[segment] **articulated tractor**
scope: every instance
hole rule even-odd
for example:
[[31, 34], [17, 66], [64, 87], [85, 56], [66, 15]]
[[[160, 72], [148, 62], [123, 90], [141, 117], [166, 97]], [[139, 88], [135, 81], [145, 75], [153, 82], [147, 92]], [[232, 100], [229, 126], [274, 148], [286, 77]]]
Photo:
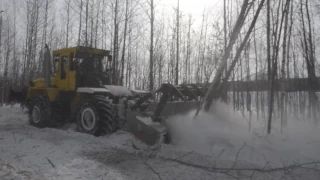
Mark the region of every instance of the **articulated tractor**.
[[[56, 50], [51, 53], [47, 45], [43, 64], [44, 72], [44, 78], [37, 79], [29, 83], [28, 87], [23, 91], [17, 92], [11, 89], [9, 99], [12, 101], [18, 101], [24, 104], [28, 109], [29, 121], [31, 125], [41, 128], [44, 127], [51, 127], [57, 124], [63, 124], [71, 121], [76, 122], [78, 131], [98, 136], [109, 134], [114, 132], [118, 129], [123, 129], [131, 133], [146, 144], [152, 147], [158, 147], [164, 139], [170, 140], [164, 121], [165, 118], [171, 115], [187, 111], [196, 107], [200, 98], [204, 96], [206, 88], [198, 85], [184, 85], [176, 86], [169, 84], [163, 84], [160, 88], [153, 92], [129, 90], [128, 88], [121, 86], [115, 86], [111, 84], [111, 68], [110, 70], [111, 58], [110, 51], [80, 46], [58, 50]], [[157, 94], [158, 100], [157, 102], [153, 100]], [[103, 61], [107, 58], [107, 63]]]

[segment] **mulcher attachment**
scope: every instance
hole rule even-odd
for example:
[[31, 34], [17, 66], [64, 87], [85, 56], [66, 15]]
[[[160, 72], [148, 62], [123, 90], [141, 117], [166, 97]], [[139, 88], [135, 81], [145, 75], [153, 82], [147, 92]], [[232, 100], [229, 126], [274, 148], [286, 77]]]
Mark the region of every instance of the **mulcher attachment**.
[[[163, 84], [159, 89], [152, 93], [150, 93], [141, 97], [131, 106], [127, 112], [127, 130], [134, 135], [139, 139], [148, 145], [153, 148], [159, 147], [162, 143], [167, 133], [167, 127], [163, 124], [163, 119], [173, 115], [182, 114], [194, 109], [197, 108], [198, 104], [201, 98], [205, 95], [206, 87], [193, 84], [194, 85], [183, 85], [177, 86], [169, 84]], [[147, 109], [143, 108], [146, 101], [147, 101], [152, 97], [160, 97], [159, 102], [154, 104], [150, 105]]]

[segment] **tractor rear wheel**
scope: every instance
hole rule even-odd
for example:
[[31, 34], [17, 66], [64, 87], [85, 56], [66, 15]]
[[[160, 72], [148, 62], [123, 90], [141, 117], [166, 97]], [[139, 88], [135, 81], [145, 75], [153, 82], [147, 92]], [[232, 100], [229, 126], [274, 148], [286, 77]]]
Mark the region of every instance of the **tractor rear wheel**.
[[29, 120], [30, 124], [40, 128], [45, 127], [49, 125], [51, 120], [51, 107], [49, 99], [46, 97], [35, 97], [31, 102], [28, 110], [29, 112]]
[[88, 99], [87, 99], [81, 104], [77, 114], [77, 119], [78, 127], [81, 132], [83, 132], [97, 136], [113, 133], [116, 129], [118, 125], [117, 111], [116, 107], [112, 102], [109, 98], [108, 100], [105, 96], [93, 96], [92, 98]]

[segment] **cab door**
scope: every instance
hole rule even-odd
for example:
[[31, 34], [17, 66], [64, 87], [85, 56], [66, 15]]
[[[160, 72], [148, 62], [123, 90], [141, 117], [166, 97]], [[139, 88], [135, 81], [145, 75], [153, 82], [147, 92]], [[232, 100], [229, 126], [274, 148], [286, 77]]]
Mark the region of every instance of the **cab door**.
[[60, 63], [59, 71], [58, 75], [59, 83], [58, 87], [61, 89], [68, 89], [69, 87], [69, 54], [67, 53], [65, 54], [61, 54], [60, 57]]

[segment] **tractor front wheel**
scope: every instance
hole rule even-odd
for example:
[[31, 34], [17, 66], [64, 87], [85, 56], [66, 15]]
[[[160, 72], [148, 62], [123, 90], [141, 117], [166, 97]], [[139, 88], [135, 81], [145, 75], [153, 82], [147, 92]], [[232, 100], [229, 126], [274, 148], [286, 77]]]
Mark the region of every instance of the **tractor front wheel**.
[[40, 128], [48, 126], [50, 122], [51, 118], [51, 110], [50, 101], [45, 97], [38, 97], [34, 99], [31, 102], [29, 109], [29, 120], [30, 124]]
[[115, 105], [110, 100], [103, 96], [94, 96], [94, 97], [86, 100], [82, 103], [79, 110], [78, 109], [77, 117], [78, 129], [82, 132], [90, 134], [97, 136], [113, 133], [116, 130], [118, 123], [117, 113]]

